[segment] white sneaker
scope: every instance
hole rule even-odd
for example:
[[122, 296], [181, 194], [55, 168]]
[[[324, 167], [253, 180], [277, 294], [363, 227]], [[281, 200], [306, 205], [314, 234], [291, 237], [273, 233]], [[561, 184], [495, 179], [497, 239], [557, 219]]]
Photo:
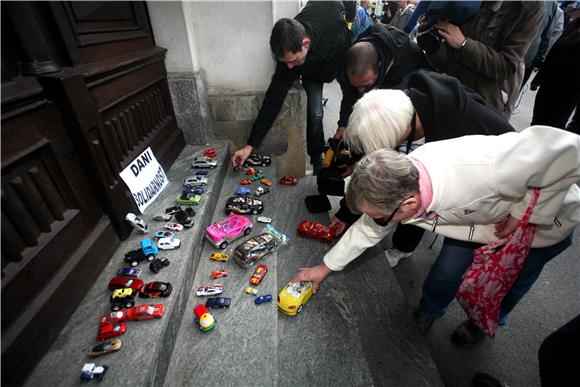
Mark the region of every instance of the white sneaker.
[[401, 259], [409, 257], [412, 255], [412, 252], [403, 252], [397, 249], [393, 248], [391, 249], [386, 249], [385, 251], [385, 255], [391, 267], [393, 267], [393, 268], [397, 266]]

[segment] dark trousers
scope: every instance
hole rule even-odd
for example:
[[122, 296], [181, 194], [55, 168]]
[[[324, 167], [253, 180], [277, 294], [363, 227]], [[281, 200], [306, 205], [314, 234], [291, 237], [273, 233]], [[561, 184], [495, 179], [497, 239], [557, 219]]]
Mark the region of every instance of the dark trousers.
[[552, 85], [542, 85], [539, 89], [536, 96], [533, 113], [532, 125], [544, 125], [551, 126], [562, 129], [566, 129], [566, 125], [573, 111], [580, 103], [580, 89], [570, 89], [555, 87]]
[[548, 336], [543, 342], [538, 352], [541, 386], [546, 387], [558, 386], [565, 387], [576, 387], [580, 386], [580, 373], [579, 369], [580, 363], [580, 315], [579, 315]]
[[413, 252], [416, 248], [420, 242], [423, 236], [425, 230], [421, 228], [416, 226], [399, 223], [392, 237], [393, 247], [401, 251], [406, 253]]
[[324, 150], [324, 143], [323, 120], [324, 114], [322, 98], [323, 96], [323, 83], [305, 80], [301, 81], [307, 95], [307, 152], [310, 157], [310, 163], [314, 165], [320, 162], [321, 155]]

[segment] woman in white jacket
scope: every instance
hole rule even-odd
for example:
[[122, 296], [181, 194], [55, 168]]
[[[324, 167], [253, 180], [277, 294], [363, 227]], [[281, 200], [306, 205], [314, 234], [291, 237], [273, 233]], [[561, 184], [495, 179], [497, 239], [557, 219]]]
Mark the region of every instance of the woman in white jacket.
[[[320, 266], [300, 269], [294, 280], [312, 280], [316, 286], [332, 271], [341, 270], [367, 248], [375, 245], [390, 232], [389, 222], [404, 222], [416, 225], [459, 241], [444, 245], [424, 284], [419, 307], [413, 313], [423, 332], [427, 331], [435, 319], [442, 316], [453, 299], [462, 277], [472, 261], [473, 249], [479, 245], [495, 242], [511, 233], [517, 226], [526, 209], [534, 188], [541, 188], [541, 193], [529, 222], [538, 225], [528, 258], [518, 279], [504, 299], [500, 311], [500, 324], [505, 323], [505, 318], [538, 278], [545, 263], [565, 250], [571, 243], [573, 229], [580, 221], [580, 190], [576, 184], [580, 181], [580, 136], [551, 127], [535, 126], [518, 133], [510, 133], [498, 136], [468, 136], [450, 140], [428, 143], [406, 156], [385, 149], [374, 152], [359, 162], [354, 172], [347, 191], [348, 206], [364, 214], [345, 234], [327, 255]], [[466, 321], [454, 332], [453, 339], [462, 346], [474, 346], [485, 336], [472, 322]]]

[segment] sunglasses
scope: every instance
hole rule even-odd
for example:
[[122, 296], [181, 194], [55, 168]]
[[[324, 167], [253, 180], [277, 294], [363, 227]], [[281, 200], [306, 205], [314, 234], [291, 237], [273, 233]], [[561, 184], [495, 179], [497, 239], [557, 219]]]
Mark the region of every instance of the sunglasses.
[[402, 200], [399, 204], [390, 215], [390, 216], [383, 218], [372, 218], [375, 223], [380, 226], [383, 227], [387, 226], [392, 220], [395, 215], [398, 211], [401, 205], [408, 199], [413, 197], [412, 195]]

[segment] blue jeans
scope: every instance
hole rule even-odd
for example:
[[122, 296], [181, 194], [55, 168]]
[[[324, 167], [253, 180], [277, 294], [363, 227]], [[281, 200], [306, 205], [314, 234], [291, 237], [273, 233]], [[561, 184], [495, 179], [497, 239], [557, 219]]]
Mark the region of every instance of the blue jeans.
[[[454, 299], [456, 292], [459, 287], [463, 275], [472, 262], [473, 252], [477, 245], [445, 238], [442, 248], [424, 283], [420, 303], [420, 307], [423, 313], [433, 318], [438, 318], [444, 315], [450, 302]], [[500, 325], [505, 325], [506, 317], [523, 297], [538, 278], [545, 264], [558, 255], [572, 244], [572, 234], [571, 234], [560, 242], [552, 246], [541, 248], [532, 248], [518, 278], [502, 301], [500, 309]]]
[[310, 157], [310, 163], [314, 165], [315, 164], [320, 163], [321, 155], [324, 150], [324, 142], [323, 121], [324, 113], [322, 100], [323, 96], [323, 83], [306, 80], [302, 79], [302, 83], [307, 95], [307, 152]]

